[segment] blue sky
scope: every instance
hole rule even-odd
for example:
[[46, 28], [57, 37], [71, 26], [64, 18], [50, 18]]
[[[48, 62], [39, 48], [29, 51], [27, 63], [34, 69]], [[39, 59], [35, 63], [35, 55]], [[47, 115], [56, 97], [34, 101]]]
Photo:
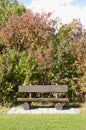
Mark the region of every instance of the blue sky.
[[[74, 0], [73, 3], [74, 5], [78, 5], [79, 4], [81, 6], [85, 6], [86, 4], [86, 0]], [[31, 0], [18, 0], [18, 1], [23, 3], [25, 4], [29, 4], [33, 1]], [[33, 0], [35, 1], [37, 0]]]
[[86, 0], [17, 0], [22, 3], [27, 7], [25, 8], [29, 8], [36, 12], [41, 12], [42, 10], [46, 11], [50, 12], [48, 11], [52, 11], [54, 12], [53, 14], [54, 18], [56, 15], [56, 17], [58, 16], [61, 20], [63, 23], [69, 23], [71, 22], [73, 18], [80, 18], [81, 21], [84, 27], [85, 26], [86, 28]]
[[31, 0], [17, 0], [20, 2], [24, 4], [29, 4], [33, 1]]
[[[83, 7], [84, 6], [86, 6], [86, 0], [74, 0], [73, 4], [75, 5], [79, 5], [78, 4]], [[28, 0], [26, 0], [26, 1], [27, 1]]]

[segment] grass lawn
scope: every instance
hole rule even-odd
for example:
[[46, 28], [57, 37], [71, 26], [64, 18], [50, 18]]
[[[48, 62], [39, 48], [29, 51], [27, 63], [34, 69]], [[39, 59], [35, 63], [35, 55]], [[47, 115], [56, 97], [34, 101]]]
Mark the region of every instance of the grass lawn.
[[86, 105], [85, 103], [81, 109], [80, 107], [81, 114], [77, 115], [69, 115], [65, 114], [63, 115], [59, 114], [53, 115], [6, 115], [5, 113], [5, 109], [2, 110], [2, 112], [0, 112], [0, 130], [86, 130]]

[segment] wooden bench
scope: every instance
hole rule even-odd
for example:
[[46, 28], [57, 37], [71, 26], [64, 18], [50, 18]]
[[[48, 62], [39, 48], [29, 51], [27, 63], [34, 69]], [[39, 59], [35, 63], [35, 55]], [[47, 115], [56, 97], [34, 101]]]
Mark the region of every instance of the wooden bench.
[[[17, 101], [24, 102], [25, 102], [23, 106], [24, 109], [26, 110], [30, 109], [31, 103], [32, 102], [51, 102], [55, 103], [55, 108], [61, 110], [59, 109], [63, 109], [62, 103], [65, 103], [69, 101], [69, 99], [67, 98], [61, 98], [59, 97], [59, 93], [62, 93], [67, 92], [68, 88], [67, 89], [67, 85], [29, 85], [27, 86], [19, 86], [18, 91], [18, 92], [23, 93], [29, 93], [29, 97], [25, 98], [18, 98]], [[32, 95], [34, 93], [41, 93], [39, 94], [43, 93], [41, 94], [46, 93], [54, 94], [55, 97], [51, 98], [43, 98], [45, 97], [37, 98], [33, 98]]]

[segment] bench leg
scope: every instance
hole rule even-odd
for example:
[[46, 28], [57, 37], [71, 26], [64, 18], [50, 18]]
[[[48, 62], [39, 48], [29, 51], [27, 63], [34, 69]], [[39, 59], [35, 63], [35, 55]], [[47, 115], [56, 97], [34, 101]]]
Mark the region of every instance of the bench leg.
[[62, 110], [63, 109], [63, 105], [61, 103], [57, 103], [56, 102], [55, 107], [57, 110]]
[[31, 103], [25, 102], [23, 105], [24, 110], [29, 110], [31, 105]]

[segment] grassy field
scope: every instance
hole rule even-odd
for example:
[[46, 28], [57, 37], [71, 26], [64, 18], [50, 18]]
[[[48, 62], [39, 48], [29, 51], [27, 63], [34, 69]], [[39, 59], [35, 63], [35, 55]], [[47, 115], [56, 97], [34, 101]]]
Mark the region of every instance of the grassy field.
[[86, 104], [84, 104], [83, 107], [80, 108], [81, 113], [78, 115], [63, 115], [59, 114], [55, 115], [7, 115], [5, 114], [8, 109], [6, 108], [1, 108], [0, 111], [0, 130], [86, 130]]

